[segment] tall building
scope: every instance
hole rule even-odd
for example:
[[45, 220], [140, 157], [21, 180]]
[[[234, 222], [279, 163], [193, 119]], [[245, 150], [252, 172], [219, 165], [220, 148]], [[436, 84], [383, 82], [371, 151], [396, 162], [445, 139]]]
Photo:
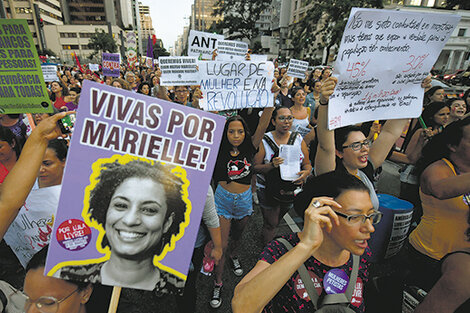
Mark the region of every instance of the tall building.
[[42, 50], [48, 48], [44, 36], [43, 26], [48, 25], [63, 25], [63, 21], [61, 9], [61, 3], [57, 0], [26, 1], [2, 0], [3, 2], [7, 18], [20, 19], [26, 19], [33, 37], [34, 42], [38, 50]]
[[155, 31], [153, 27], [151, 15], [150, 17], [150, 11], [149, 6], [141, 5], [143, 4], [139, 3], [140, 25], [141, 23], [141, 34], [140, 41], [142, 45], [143, 50], [143, 54], [146, 55], [147, 51], [147, 45], [149, 35], [152, 38], [153, 35], [155, 35]]
[[220, 20], [220, 17], [216, 17], [212, 15], [216, 6], [217, 0], [195, 0], [191, 8], [191, 21], [190, 28], [195, 30], [202, 31], [206, 31], [211, 28], [212, 24]]

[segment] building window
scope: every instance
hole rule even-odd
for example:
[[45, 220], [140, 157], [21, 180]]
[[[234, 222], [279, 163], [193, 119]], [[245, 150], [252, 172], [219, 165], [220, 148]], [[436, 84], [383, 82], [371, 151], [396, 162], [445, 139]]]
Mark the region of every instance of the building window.
[[77, 33], [60, 33], [60, 37], [63, 38], [77, 38]]
[[94, 34], [95, 33], [79, 33], [80, 38], [91, 38]]
[[29, 14], [33, 13], [32, 9], [31, 8], [27, 8], [21, 7], [19, 8], [15, 8], [15, 12], [18, 14]]
[[79, 48], [79, 46], [77, 45], [62, 45], [62, 48], [65, 50], [78, 50]]
[[87, 46], [89, 45], [81, 45], [81, 49], [84, 50], [92, 50]]
[[458, 32], [458, 35], [456, 36], [460, 37], [464, 37], [466, 32], [466, 28], [460, 28]]

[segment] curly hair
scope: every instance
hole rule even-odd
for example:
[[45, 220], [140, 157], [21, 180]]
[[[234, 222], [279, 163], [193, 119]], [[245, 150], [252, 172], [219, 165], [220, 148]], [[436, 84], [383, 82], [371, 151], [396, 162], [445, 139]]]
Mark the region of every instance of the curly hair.
[[[182, 199], [184, 181], [172, 171], [174, 167], [170, 165], [163, 164], [159, 162], [150, 163], [139, 160], [134, 160], [124, 164], [117, 162], [103, 164], [98, 179], [99, 181], [95, 187], [90, 193], [90, 199], [89, 212], [92, 218], [105, 228], [107, 212], [113, 195], [118, 187], [127, 179], [132, 178], [148, 178], [162, 185], [165, 190], [167, 210], [165, 220], [173, 213], [173, 221], [168, 231], [163, 234], [160, 247], [158, 247], [156, 254], [160, 254], [165, 246], [170, 243], [173, 235], [177, 236], [180, 231], [180, 224], [184, 222], [187, 205]], [[102, 247], [108, 246], [108, 241], [105, 237], [102, 243]]]

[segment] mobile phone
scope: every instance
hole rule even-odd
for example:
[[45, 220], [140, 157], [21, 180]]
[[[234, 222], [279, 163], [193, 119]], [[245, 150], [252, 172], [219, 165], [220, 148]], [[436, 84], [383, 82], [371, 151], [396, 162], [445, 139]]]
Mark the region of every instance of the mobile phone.
[[75, 116], [74, 114], [70, 114], [61, 119], [57, 122], [60, 129], [63, 134], [68, 134], [72, 132], [75, 120]]

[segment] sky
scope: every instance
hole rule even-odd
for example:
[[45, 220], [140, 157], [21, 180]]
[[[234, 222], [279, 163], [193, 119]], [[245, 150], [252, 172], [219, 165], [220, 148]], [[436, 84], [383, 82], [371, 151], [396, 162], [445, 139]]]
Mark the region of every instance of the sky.
[[189, 25], [189, 18], [191, 14], [191, 6], [194, 2], [194, 0], [139, 0], [144, 5], [148, 5], [150, 8], [150, 13], [157, 38], [162, 39], [166, 50], [173, 46], [178, 36], [182, 34], [184, 26]]

